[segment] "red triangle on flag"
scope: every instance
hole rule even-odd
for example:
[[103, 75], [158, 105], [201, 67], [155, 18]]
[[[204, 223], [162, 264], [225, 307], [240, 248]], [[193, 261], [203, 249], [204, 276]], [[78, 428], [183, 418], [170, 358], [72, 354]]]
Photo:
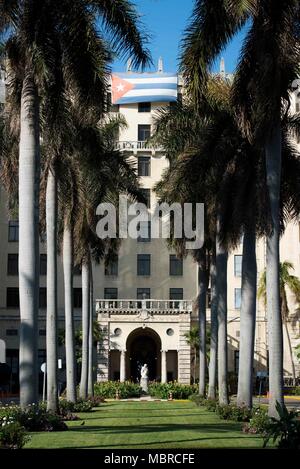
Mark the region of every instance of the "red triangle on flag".
[[129, 82], [128, 81], [123, 79], [116, 75], [112, 75], [112, 104], [116, 104], [119, 99], [125, 94], [134, 88], [134, 85]]

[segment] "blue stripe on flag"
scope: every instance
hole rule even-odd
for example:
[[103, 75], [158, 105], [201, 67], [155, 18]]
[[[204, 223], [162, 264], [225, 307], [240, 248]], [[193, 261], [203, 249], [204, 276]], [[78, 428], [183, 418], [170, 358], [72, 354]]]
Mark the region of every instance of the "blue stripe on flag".
[[142, 89], [172, 89], [177, 90], [177, 84], [175, 83], [144, 83], [140, 84], [136, 83], [132, 83], [132, 85], [135, 87], [131, 90]]
[[150, 96], [144, 95], [146, 96], [125, 97], [121, 98], [114, 103], [117, 104], [127, 104], [131, 103], [148, 102], [176, 102], [178, 97], [166, 95], [156, 95]]

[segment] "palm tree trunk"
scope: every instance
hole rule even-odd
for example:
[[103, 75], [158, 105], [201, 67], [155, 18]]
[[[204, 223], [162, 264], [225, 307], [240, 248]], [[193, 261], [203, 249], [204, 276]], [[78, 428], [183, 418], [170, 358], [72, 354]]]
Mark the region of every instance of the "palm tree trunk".
[[211, 258], [210, 272], [211, 292], [211, 328], [210, 351], [209, 374], [208, 399], [216, 399], [216, 389], [217, 367], [217, 360], [218, 338], [218, 314], [216, 292], [216, 252], [214, 247]]
[[290, 335], [289, 333], [287, 321], [284, 321], [284, 325], [286, 333], [287, 340], [290, 358], [292, 370], [293, 387], [294, 386], [296, 385], [296, 373], [293, 355], [293, 351], [291, 343]]
[[47, 240], [47, 307], [46, 330], [46, 352], [47, 374], [47, 410], [57, 412], [58, 408], [58, 398], [57, 365], [58, 361], [57, 342], [58, 339], [57, 334], [57, 183], [56, 170], [53, 164], [48, 173], [46, 195], [46, 218]]
[[38, 96], [32, 73], [27, 71], [23, 82], [21, 98], [20, 131], [19, 160], [19, 285], [20, 307], [20, 337], [19, 360], [20, 402], [22, 407], [38, 402], [38, 335], [37, 337], [39, 298], [39, 233], [38, 229], [39, 217], [39, 198], [40, 164], [39, 120]]
[[206, 299], [207, 287], [206, 264], [206, 258], [205, 251], [203, 248], [200, 253], [200, 258], [198, 262], [198, 310], [199, 332], [199, 395], [204, 396], [205, 394], [206, 363]]
[[229, 404], [227, 375], [228, 373], [228, 363], [227, 340], [227, 269], [228, 253], [221, 244], [218, 233], [219, 229], [219, 219], [217, 225], [216, 250], [216, 261], [217, 279], [216, 283], [217, 291], [218, 330], [218, 381], [219, 403], [222, 404]]
[[88, 393], [88, 382], [89, 344], [89, 326], [90, 292], [90, 273], [89, 262], [82, 262], [82, 355], [81, 370], [80, 393], [80, 397], [86, 400]]
[[247, 227], [244, 234], [243, 243], [242, 276], [242, 296], [240, 318], [240, 342], [239, 361], [238, 386], [237, 405], [252, 408], [253, 374], [254, 348], [255, 338], [256, 308], [257, 273], [256, 254], [256, 242], [255, 229]]
[[76, 369], [75, 346], [74, 319], [73, 316], [73, 240], [72, 229], [66, 219], [64, 223], [63, 248], [63, 258], [64, 280], [65, 319], [65, 338], [66, 360], [66, 382], [67, 400], [69, 401], [76, 402]]
[[89, 341], [88, 348], [89, 346], [88, 363], [88, 396], [93, 396], [94, 394], [93, 371], [94, 358], [93, 329], [93, 279], [92, 264], [90, 261], [90, 295], [89, 299], [90, 303], [89, 322], [89, 336], [88, 343]]
[[283, 335], [280, 300], [279, 261], [280, 263], [279, 246], [280, 227], [279, 220], [279, 212], [281, 169], [281, 134], [280, 117], [278, 117], [278, 123], [273, 125], [273, 131], [266, 145], [265, 151], [266, 155], [266, 165], [267, 183], [269, 195], [272, 224], [272, 233], [267, 238], [266, 269], [266, 288], [268, 329], [269, 351], [269, 416], [278, 417], [276, 409], [276, 401], [282, 406], [284, 405], [283, 392]]

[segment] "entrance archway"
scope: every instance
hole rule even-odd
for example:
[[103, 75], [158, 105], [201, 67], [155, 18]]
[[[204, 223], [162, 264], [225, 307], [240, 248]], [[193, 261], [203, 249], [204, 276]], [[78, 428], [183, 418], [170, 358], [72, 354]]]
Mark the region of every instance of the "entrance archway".
[[158, 334], [153, 329], [147, 328], [138, 328], [131, 332], [127, 339], [126, 347], [127, 353], [127, 375], [129, 379], [135, 382], [140, 381], [140, 370], [144, 363], [148, 364], [149, 376], [149, 380], [159, 380], [161, 373], [161, 340]]

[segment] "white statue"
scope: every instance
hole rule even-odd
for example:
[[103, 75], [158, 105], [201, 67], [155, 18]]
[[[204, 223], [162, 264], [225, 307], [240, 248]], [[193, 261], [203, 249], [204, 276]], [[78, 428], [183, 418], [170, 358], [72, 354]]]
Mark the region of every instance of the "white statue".
[[148, 377], [148, 368], [147, 364], [144, 364], [141, 369], [141, 378], [147, 379]]

